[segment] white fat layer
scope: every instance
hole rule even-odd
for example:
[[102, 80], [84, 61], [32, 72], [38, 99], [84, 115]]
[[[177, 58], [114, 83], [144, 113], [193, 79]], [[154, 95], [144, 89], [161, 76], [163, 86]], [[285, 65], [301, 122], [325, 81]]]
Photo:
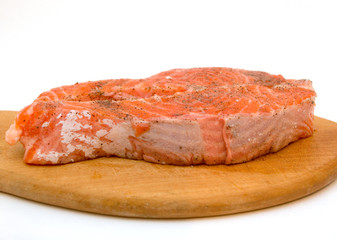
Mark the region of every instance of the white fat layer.
[[113, 121], [110, 119], [104, 119], [103, 118], [102, 123], [110, 127], [113, 127], [115, 125]]
[[96, 132], [96, 136], [100, 138], [108, 134], [108, 131], [101, 129], [103, 130], [99, 130]]
[[49, 120], [48, 122], [44, 122], [42, 125], [43, 128], [48, 127], [50, 123]]
[[131, 149], [132, 147], [129, 141], [129, 136], [134, 136], [134, 131], [130, 123], [122, 123], [120, 124], [115, 124], [108, 133], [105, 137], [106, 139], [110, 140], [111, 143], [107, 145], [102, 144], [104, 145], [102, 147], [104, 151], [110, 154], [118, 155], [122, 154], [122, 156], [125, 156], [125, 149]]
[[[61, 121], [56, 125], [62, 124], [61, 135], [61, 142], [67, 145], [67, 154], [68, 154], [78, 149], [83, 151], [86, 157], [91, 158], [96, 156], [93, 154], [96, 148], [99, 148], [101, 143], [98, 137], [91, 137], [79, 132], [82, 129], [92, 129], [92, 126], [88, 124], [84, 125], [76, 121], [79, 119], [86, 118], [89, 120], [91, 118], [91, 114], [87, 111], [78, 112], [78, 111], [71, 110], [66, 116], [65, 121]], [[72, 142], [75, 139], [80, 141], [83, 143], [74, 145], [73, 146]]]
[[[65, 120], [61, 121], [55, 126], [62, 125], [61, 132], [61, 143], [66, 146], [66, 151], [62, 152], [50, 151], [43, 154], [40, 150], [36, 153], [38, 158], [56, 164], [58, 163], [61, 157], [65, 157], [77, 150], [83, 151], [85, 157], [89, 158], [93, 158], [97, 157], [95, 153], [96, 149], [102, 150], [106, 153], [112, 155], [125, 156], [125, 149], [132, 149], [128, 137], [134, 135], [132, 127], [130, 123], [125, 123], [116, 124], [110, 119], [104, 119], [100, 121], [102, 128], [91, 135], [83, 132], [80, 130], [87, 129], [92, 129], [93, 127], [88, 123], [83, 125], [83, 120], [91, 118], [91, 114], [87, 111], [78, 111], [72, 110], [65, 116]], [[59, 119], [62, 116], [58, 116]]]
[[37, 157], [41, 159], [43, 159], [50, 162], [54, 164], [58, 163], [59, 158], [67, 155], [67, 153], [63, 153], [52, 151], [45, 153], [41, 153], [41, 152], [40, 148], [37, 152]]
[[89, 120], [91, 117], [91, 115], [89, 111], [82, 111], [82, 114], [83, 116], [88, 118]]

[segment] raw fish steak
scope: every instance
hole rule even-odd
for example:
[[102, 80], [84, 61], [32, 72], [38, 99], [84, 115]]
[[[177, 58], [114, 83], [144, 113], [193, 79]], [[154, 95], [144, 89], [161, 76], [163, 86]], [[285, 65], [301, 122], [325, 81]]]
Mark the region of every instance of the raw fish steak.
[[264, 72], [227, 68], [193, 68], [191, 69], [176, 69], [160, 73], [144, 79], [124, 79], [93, 81], [55, 88], [43, 93], [30, 105], [21, 110], [6, 134], [6, 140], [10, 145], [20, 141], [25, 147], [24, 161], [29, 164], [62, 164], [108, 156], [115, 156], [163, 164], [184, 165], [206, 164], [210, 165], [242, 163], [271, 152], [276, 152], [294, 141], [311, 136], [313, 131], [315, 93], [310, 80], [293, 80], [285, 79], [280, 75], [272, 75]]

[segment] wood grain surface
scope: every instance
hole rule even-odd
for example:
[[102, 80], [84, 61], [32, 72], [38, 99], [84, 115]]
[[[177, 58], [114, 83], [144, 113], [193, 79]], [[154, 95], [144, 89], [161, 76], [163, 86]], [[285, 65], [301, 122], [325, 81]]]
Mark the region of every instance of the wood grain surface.
[[25, 164], [23, 160], [24, 149], [20, 143], [10, 147], [4, 140], [4, 134], [15, 117], [16, 112], [0, 111], [0, 132], [1, 136], [0, 145], [0, 191], [44, 203], [84, 211], [110, 215], [151, 218], [183, 218], [222, 215], [259, 209], [277, 205], [303, 197], [319, 190], [336, 179], [337, 175], [337, 124], [315, 116], [315, 136], [295, 142], [277, 153], [264, 156], [247, 163], [229, 166], [174, 166], [154, 164], [140, 161], [118, 158], [104, 158], [57, 166], [33, 166]]

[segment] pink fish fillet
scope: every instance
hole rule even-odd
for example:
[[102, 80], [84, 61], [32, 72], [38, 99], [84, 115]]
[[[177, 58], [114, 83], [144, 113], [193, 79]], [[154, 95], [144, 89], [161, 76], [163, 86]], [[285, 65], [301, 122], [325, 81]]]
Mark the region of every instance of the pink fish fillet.
[[264, 72], [215, 67], [208, 68], [176, 69], [160, 73], [145, 79], [124, 79], [93, 81], [55, 88], [43, 93], [30, 105], [21, 110], [6, 134], [6, 140], [10, 145], [20, 141], [25, 147], [24, 162], [31, 164], [61, 164], [106, 156], [115, 156], [164, 164], [183, 165], [206, 164], [210, 165], [242, 163], [271, 152], [276, 152], [294, 141], [313, 135], [314, 103], [316, 95], [310, 80], [288, 80], [279, 75], [272, 75]]

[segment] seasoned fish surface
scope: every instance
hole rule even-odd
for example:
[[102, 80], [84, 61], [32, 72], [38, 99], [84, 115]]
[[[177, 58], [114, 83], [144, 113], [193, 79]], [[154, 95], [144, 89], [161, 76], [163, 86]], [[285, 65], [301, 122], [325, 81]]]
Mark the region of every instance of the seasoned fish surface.
[[316, 95], [310, 80], [297, 80], [285, 79], [280, 75], [274, 75], [263, 72], [226, 68], [194, 68], [190, 69], [176, 69], [160, 73], [145, 79], [124, 79], [93, 81], [55, 88], [43, 93], [30, 105], [21, 110], [6, 134], [6, 140], [10, 145], [20, 141], [25, 147], [24, 162], [31, 164], [61, 164], [106, 156], [115, 156], [133, 159], [139, 159], [156, 163], [180, 165], [209, 164], [229, 164], [245, 162], [270, 152], [276, 152], [290, 143], [313, 134], [314, 103]]

